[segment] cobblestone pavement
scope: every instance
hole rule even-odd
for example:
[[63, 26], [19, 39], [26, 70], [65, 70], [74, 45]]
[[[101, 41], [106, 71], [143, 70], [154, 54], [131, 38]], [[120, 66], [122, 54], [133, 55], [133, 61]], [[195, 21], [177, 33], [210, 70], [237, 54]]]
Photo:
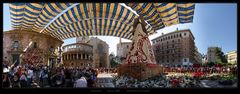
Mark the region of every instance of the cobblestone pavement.
[[115, 87], [113, 83], [112, 84], [113, 77], [111, 76], [115, 74], [107, 73], [100, 73], [102, 74], [98, 74], [97, 80], [96, 87], [100, 87], [102, 88], [106, 87], [104, 88], [108, 87], [112, 88]]
[[201, 80], [201, 83], [203, 87], [208, 88], [233, 88], [237, 87], [237, 83], [235, 83], [232, 85], [222, 85], [218, 83], [218, 81], [205, 80]]

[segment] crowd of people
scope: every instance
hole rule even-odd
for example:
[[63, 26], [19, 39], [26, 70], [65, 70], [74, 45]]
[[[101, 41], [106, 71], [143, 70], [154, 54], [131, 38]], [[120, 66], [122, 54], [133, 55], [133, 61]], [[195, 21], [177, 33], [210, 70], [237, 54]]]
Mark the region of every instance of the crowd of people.
[[238, 73], [237, 72], [237, 67], [232, 66], [226, 67], [228, 66], [218, 67], [201, 67], [203, 66], [195, 67], [186, 67], [180, 66], [182, 67], [166, 67], [164, 68], [164, 72], [170, 72], [185, 73], [189, 73], [198, 72], [202, 72], [207, 74], [218, 73], [230, 73], [230, 72], [234, 74]]
[[115, 68], [97, 68], [98, 72], [101, 73], [117, 73], [117, 69]]
[[98, 73], [97, 70], [90, 68], [69, 68], [63, 67], [51, 68], [51, 70], [48, 66], [44, 65], [31, 65], [25, 64], [27, 65], [17, 66], [11, 66], [3, 65], [3, 87], [19, 88], [32, 87], [33, 82], [38, 84], [39, 87], [77, 87], [75, 88], [82, 87], [94, 87], [97, 77]]
[[[117, 68], [94, 68], [96, 69], [85, 67], [86, 68], [70, 67], [62, 67], [64, 66], [50, 68], [46, 65], [32, 65], [26, 64], [19, 66], [3, 64], [3, 80], [2, 87], [19, 88], [32, 88], [34, 83], [37, 83], [39, 87], [43, 88], [46, 87], [68, 87], [72, 88], [85, 87], [96, 87], [97, 78], [98, 74], [107, 73], [117, 73]], [[196, 76], [201, 74], [201, 73], [205, 74], [204, 80], [211, 77], [207, 77], [206, 74], [222, 73], [223, 74], [232, 74], [237, 75], [237, 67], [165, 67], [163, 73], [167, 73], [144, 80], [138, 80], [130, 77], [113, 75], [113, 82], [116, 88], [117, 87], [123, 88], [136, 87], [150, 88], [155, 87], [163, 87], [167, 88], [174, 87], [186, 88], [191, 87], [191, 88], [196, 87], [200, 87], [200, 81], [202, 77]], [[177, 73], [184, 74], [184, 75], [178, 75], [176, 76]], [[185, 74], [190, 74], [194, 76], [186, 75]], [[171, 73], [176, 74], [174, 75], [170, 75]]]

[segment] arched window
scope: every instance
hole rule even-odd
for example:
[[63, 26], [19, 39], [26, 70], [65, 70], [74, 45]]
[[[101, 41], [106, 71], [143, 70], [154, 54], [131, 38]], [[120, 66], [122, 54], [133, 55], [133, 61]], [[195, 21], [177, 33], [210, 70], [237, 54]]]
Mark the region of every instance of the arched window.
[[69, 55], [68, 60], [71, 60], [71, 55], [69, 53], [68, 57]]
[[81, 58], [81, 54], [78, 54], [78, 60], [82, 59]]
[[37, 48], [37, 44], [38, 43], [34, 42], [33, 48]]
[[14, 41], [13, 46], [13, 48], [18, 48], [19, 46], [19, 41]]

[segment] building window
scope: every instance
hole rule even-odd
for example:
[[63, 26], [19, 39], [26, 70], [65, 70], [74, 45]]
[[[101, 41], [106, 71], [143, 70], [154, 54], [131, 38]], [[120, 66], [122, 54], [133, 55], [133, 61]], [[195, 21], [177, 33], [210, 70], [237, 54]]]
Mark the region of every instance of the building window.
[[128, 44], [127, 47], [128, 48], [129, 48]]
[[37, 48], [37, 44], [38, 43], [34, 42], [33, 48]]
[[162, 42], [162, 39], [161, 40]]
[[171, 38], [172, 40], [172, 36], [171, 34]]
[[53, 46], [50, 46], [49, 50], [50, 52], [54, 52], [54, 50]]
[[180, 32], [180, 37], [182, 37], [182, 34]]
[[169, 61], [170, 60], [167, 60], [167, 64]]
[[69, 55], [68, 60], [71, 60], [71, 57], [69, 53], [68, 57]]
[[186, 33], [184, 33], [184, 36], [186, 36]]
[[176, 36], [178, 39], [178, 34]]
[[184, 59], [184, 62], [187, 62], [187, 59]]
[[174, 33], [174, 37], [175, 39], [175, 35]]
[[18, 48], [19, 46], [19, 42], [18, 41], [14, 41], [13, 46], [13, 48]]
[[168, 41], [170, 38], [170, 36], [168, 36]]
[[168, 45], [168, 40], [167, 43]]
[[81, 54], [78, 54], [78, 58], [80, 61], [81, 57]]

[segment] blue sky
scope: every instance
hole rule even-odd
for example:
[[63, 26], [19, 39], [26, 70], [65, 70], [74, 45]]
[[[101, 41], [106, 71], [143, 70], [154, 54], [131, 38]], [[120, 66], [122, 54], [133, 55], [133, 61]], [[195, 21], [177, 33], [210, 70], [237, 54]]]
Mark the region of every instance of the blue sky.
[[[206, 54], [207, 52], [207, 48], [210, 46], [215, 46], [222, 47], [223, 52], [225, 53], [230, 51], [237, 50], [237, 4], [235, 3], [196, 3], [195, 5], [194, 18], [193, 23], [175, 25], [156, 31], [159, 33], [149, 36], [150, 40], [157, 37], [161, 35], [162, 31], [164, 33], [168, 33], [174, 31], [175, 31], [177, 27], [179, 30], [184, 29], [190, 29], [192, 32], [195, 38], [195, 44], [198, 48], [199, 52], [202, 53]], [[110, 48], [109, 50], [109, 54], [113, 51], [116, 55], [116, 46], [118, 42], [119, 44], [119, 39], [118, 37], [106, 36], [93, 36], [99, 38], [107, 42]], [[10, 14], [8, 4], [4, 4], [4, 23], [3, 21], [4, 27], [4, 31], [12, 30], [11, 29]], [[64, 40], [64, 45], [67, 44], [73, 43], [75, 42], [75, 38], [72, 38]], [[122, 39], [123, 42], [127, 41], [128, 42], [130, 41], [128, 40]]]

